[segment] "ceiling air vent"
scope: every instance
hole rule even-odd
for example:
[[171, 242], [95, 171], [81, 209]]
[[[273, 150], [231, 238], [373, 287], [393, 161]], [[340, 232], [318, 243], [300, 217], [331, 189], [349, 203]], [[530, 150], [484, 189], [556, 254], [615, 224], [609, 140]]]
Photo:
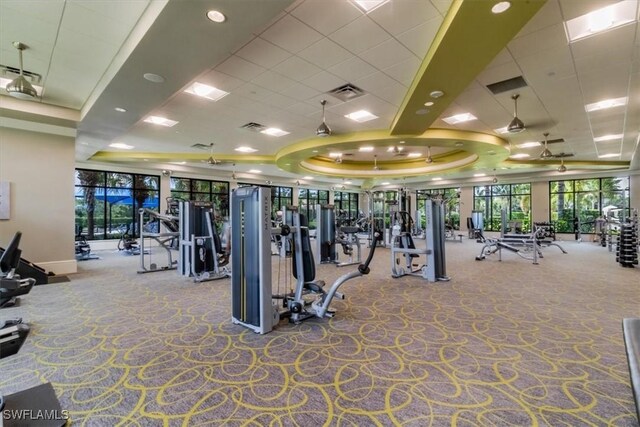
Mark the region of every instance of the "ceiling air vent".
[[249, 122], [241, 126], [240, 128], [246, 129], [255, 132], [261, 132], [261, 131], [266, 129], [266, 127], [265, 126], [258, 123], [253, 122]]
[[197, 143], [191, 146], [193, 148], [204, 150], [208, 150], [212, 147], [211, 146], [210, 144], [205, 144]]
[[524, 87], [528, 86], [526, 82], [522, 76], [515, 77], [505, 80], [487, 85], [487, 88], [495, 95], [502, 93], [512, 91]]
[[[13, 79], [16, 76], [20, 75], [20, 69], [15, 67], [0, 64], [0, 75]], [[26, 79], [31, 83], [36, 85], [41, 83], [42, 77], [40, 74], [26, 70], [23, 70], [23, 74]], [[10, 76], [14, 75], [14, 77]]]
[[566, 141], [562, 138], [558, 138], [556, 139], [548, 140], [547, 143], [548, 144], [562, 143]]
[[352, 100], [363, 95], [364, 95], [364, 91], [353, 84], [348, 83], [344, 85], [330, 91], [326, 93], [332, 96], [345, 102]]

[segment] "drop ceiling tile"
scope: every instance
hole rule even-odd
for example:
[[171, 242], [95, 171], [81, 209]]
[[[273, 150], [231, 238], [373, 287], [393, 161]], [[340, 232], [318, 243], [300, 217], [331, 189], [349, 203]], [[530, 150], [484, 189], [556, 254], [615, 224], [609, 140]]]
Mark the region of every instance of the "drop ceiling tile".
[[528, 56], [538, 52], [542, 52], [566, 44], [567, 42], [565, 30], [563, 24], [556, 24], [537, 31], [514, 39], [508, 43], [508, 48], [515, 60], [521, 57]]
[[626, 50], [630, 59], [633, 52], [633, 42], [637, 24], [621, 27], [574, 42], [570, 45], [573, 56], [577, 60], [585, 57], [596, 56], [601, 54], [605, 54], [607, 50], [612, 48], [616, 50]]
[[289, 78], [297, 81], [301, 81], [314, 75], [320, 72], [320, 68], [297, 56], [293, 56], [275, 66], [272, 70], [281, 74]]
[[295, 84], [295, 81], [284, 76], [278, 73], [271, 71], [267, 71], [252, 80], [252, 83], [256, 84], [263, 87], [275, 92], [280, 92]]
[[436, 17], [401, 34], [396, 37], [400, 42], [420, 58], [424, 58], [434, 39], [443, 20], [441, 17]]
[[288, 14], [261, 34], [260, 37], [292, 53], [296, 53], [323, 38], [323, 35], [303, 23], [294, 17]]
[[385, 74], [390, 76], [405, 86], [409, 87], [413, 81], [420, 66], [421, 62], [414, 56], [411, 57], [392, 66], [383, 70]]
[[362, 14], [351, 2], [343, 0], [307, 0], [291, 11], [291, 14], [299, 19], [303, 22], [326, 36], [362, 16]]
[[547, 50], [543, 52], [519, 58], [517, 64], [522, 71], [528, 82], [533, 85], [538, 84], [543, 84], [550, 79], [565, 78], [575, 76], [576, 73], [572, 56], [568, 46], [561, 46], [556, 48]]
[[321, 120], [321, 106], [319, 103], [313, 104], [306, 102], [299, 102], [285, 109], [294, 112], [301, 115], [308, 116], [313, 116], [317, 115]]
[[68, 2], [61, 23], [61, 27], [69, 31], [95, 38], [109, 44], [120, 46], [129, 35], [132, 24], [127, 25], [121, 21], [104, 16], [90, 9], [81, 6], [74, 2]]
[[559, 4], [557, 0], [549, 0], [544, 5], [527, 23], [516, 36], [516, 38], [539, 31], [552, 25], [558, 24], [562, 24], [563, 20]]
[[563, 15], [564, 20], [569, 20], [609, 5], [617, 1], [611, 0], [591, 0], [571, 1], [563, 0], [561, 3], [561, 7]]
[[485, 86], [502, 81], [508, 79], [520, 76], [522, 73], [520, 69], [515, 62], [509, 62], [496, 67], [490, 68], [484, 70], [477, 76], [477, 80], [481, 85]]
[[359, 79], [372, 74], [378, 71], [375, 67], [355, 56], [352, 56], [351, 58], [331, 67], [328, 71], [340, 77], [349, 82]]
[[[36, 0], [32, 1], [16, 0], [2, 0], [0, 3], [0, 8], [2, 15], [11, 14], [11, 11], [18, 13], [20, 17], [27, 17], [54, 24], [59, 24], [65, 5], [65, 0]], [[29, 30], [33, 30], [39, 27], [34, 27]], [[14, 16], [18, 16], [16, 13]]]
[[509, 63], [514, 61], [514, 60], [511, 54], [507, 48], [506, 48], [502, 50], [501, 50], [486, 68], [488, 68], [486, 69], [492, 68]]
[[393, 79], [393, 83], [387, 86], [380, 87], [375, 89], [370, 92], [380, 98], [392, 104], [392, 105], [399, 106], [402, 102], [406, 94], [406, 87], [397, 82]]
[[266, 69], [262, 67], [237, 56], [233, 55], [221, 64], [216, 67], [217, 70], [234, 77], [245, 81], [249, 81], [266, 71]]
[[150, 2], [149, 0], [123, 1], [115, 2], [111, 0], [76, 0], [67, 2], [67, 7], [71, 4], [75, 4], [87, 9], [91, 10], [95, 13], [118, 21], [124, 23], [131, 25], [135, 24], [143, 13]]
[[290, 57], [290, 53], [258, 37], [236, 52], [236, 55], [248, 61], [266, 68], [271, 68]]
[[364, 15], [347, 25], [329, 35], [332, 40], [351, 52], [357, 54], [361, 53], [389, 39], [391, 36], [378, 25], [369, 18], [368, 16]]
[[374, 93], [376, 89], [383, 87], [395, 85], [400, 85], [397, 81], [392, 78], [381, 72], [377, 72], [375, 73], [357, 80], [353, 82], [354, 84], [367, 92]]
[[[89, 57], [93, 58], [97, 56], [112, 59], [115, 54], [119, 50], [120, 46], [116, 46], [86, 35], [82, 35], [76, 32], [71, 31], [61, 27], [58, 36], [56, 50], [61, 49]], [[98, 56], [96, 52], [101, 52]]]
[[[2, 57], [2, 63], [7, 64], [5, 53], [17, 63], [18, 57], [17, 50], [11, 45], [11, 41], [20, 41], [28, 46], [23, 55], [26, 69], [28, 69], [27, 62], [30, 58], [36, 58], [47, 63], [51, 54], [58, 29], [58, 25], [27, 16], [18, 18], [12, 10], [3, 8], [0, 12], [0, 34]], [[37, 31], [32, 29], [37, 27]], [[9, 39], [9, 43], [4, 41]]]
[[334, 42], [326, 38], [324, 38], [298, 53], [298, 56], [323, 69], [329, 68], [352, 57], [352, 54]]
[[297, 83], [280, 92], [281, 94], [300, 101], [305, 101], [320, 95], [320, 92], [307, 86], [300, 83]]
[[359, 54], [359, 56], [370, 64], [379, 69], [384, 69], [410, 58], [416, 58], [414, 54], [393, 38], [388, 40], [378, 45]]
[[343, 85], [347, 83], [346, 81], [337, 76], [325, 71], [323, 71], [309, 78], [304, 80], [302, 83], [308, 86], [321, 92], [326, 92], [334, 89]]
[[296, 99], [277, 93], [272, 94], [263, 101], [266, 104], [280, 108], [285, 109], [290, 107], [298, 102]]
[[374, 21], [384, 28], [388, 32], [395, 36], [407, 31], [433, 18], [441, 16], [437, 9], [428, 1], [420, 0], [394, 0], [386, 3], [370, 12], [368, 16]]
[[451, 0], [431, 0], [431, 2], [436, 8], [442, 16], [446, 15], [451, 6], [452, 2]]

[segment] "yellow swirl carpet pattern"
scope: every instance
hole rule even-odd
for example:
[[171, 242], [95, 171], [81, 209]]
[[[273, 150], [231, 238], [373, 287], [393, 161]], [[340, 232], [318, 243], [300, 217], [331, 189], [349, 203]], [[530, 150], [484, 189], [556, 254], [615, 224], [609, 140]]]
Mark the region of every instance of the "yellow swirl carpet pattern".
[[[335, 302], [337, 317], [294, 325], [284, 322], [273, 332], [263, 337], [231, 323], [229, 280], [196, 284], [171, 272], [136, 275], [137, 259], [111, 253], [102, 254], [104, 259], [83, 263], [71, 282], [36, 287], [18, 307], [0, 311], [0, 319], [22, 316], [33, 329], [21, 352], [0, 362], [0, 390], [7, 394], [50, 380], [74, 425], [99, 426], [366, 426], [370, 425], [443, 426], [637, 426], [621, 332], [622, 317], [640, 317], [640, 271], [620, 268], [605, 249], [587, 244], [566, 243], [567, 256], [549, 247], [539, 267], [507, 253], [500, 264], [496, 259], [474, 262], [480, 246], [467, 240], [463, 244], [447, 242], [448, 282], [430, 283], [414, 277], [391, 279], [388, 250], [379, 250], [370, 276], [349, 282], [342, 288], [348, 299]], [[317, 275], [330, 282], [349, 270], [321, 265]]]

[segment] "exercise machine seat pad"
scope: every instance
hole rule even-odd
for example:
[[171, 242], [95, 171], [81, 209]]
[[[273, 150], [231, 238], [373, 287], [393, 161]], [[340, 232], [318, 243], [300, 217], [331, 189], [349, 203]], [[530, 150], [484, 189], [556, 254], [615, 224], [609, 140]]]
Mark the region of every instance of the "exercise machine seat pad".
[[635, 401], [637, 416], [640, 421], [640, 318], [627, 318], [623, 320], [623, 332], [625, 345], [629, 368], [632, 389]]

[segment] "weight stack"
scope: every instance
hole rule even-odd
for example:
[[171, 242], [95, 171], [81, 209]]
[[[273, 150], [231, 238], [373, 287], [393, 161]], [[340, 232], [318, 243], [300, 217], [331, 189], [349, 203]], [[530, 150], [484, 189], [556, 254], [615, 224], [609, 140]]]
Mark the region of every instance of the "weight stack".
[[621, 223], [620, 233], [618, 237], [618, 241], [616, 253], [616, 262], [619, 262], [621, 266], [632, 268], [636, 265], [638, 265], [638, 228], [636, 223]]

